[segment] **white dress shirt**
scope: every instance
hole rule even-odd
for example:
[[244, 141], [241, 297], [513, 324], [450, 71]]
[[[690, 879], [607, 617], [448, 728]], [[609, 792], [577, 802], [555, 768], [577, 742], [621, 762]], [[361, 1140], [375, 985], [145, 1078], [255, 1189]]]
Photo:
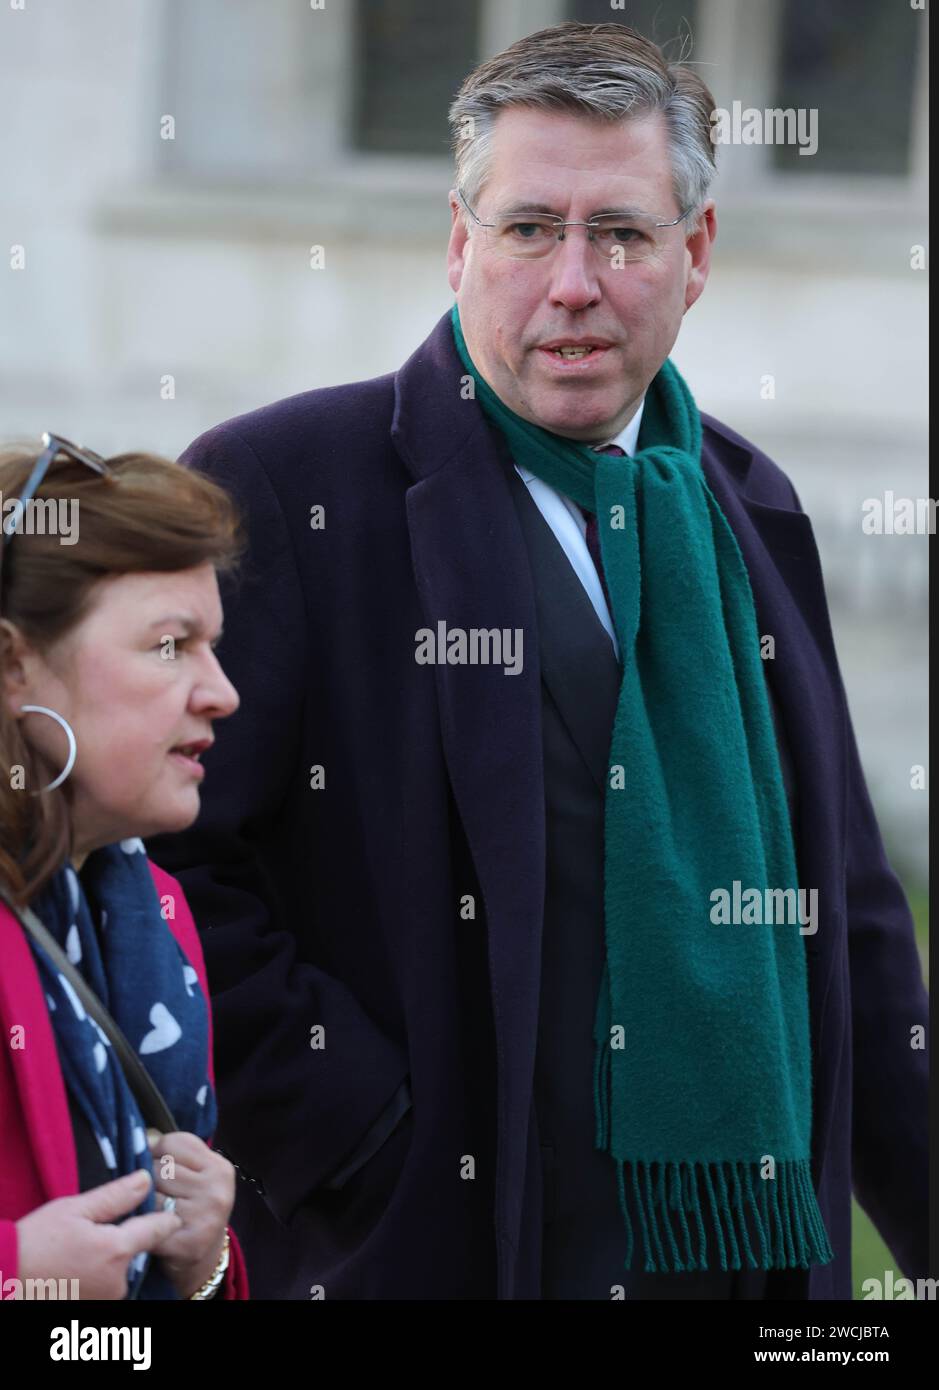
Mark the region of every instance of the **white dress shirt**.
[[[600, 621], [610, 637], [617, 659], [619, 652], [613, 624], [600, 580], [586, 543], [586, 520], [580, 507], [568, 497], [558, 492], [527, 469], [516, 464], [516, 470], [527, 486], [530, 494], [556, 537], [588, 595]], [[614, 438], [592, 447], [597, 451], [609, 444], [617, 444], [628, 455], [635, 454], [644, 406], [644, 397], [633, 418], [623, 430]]]

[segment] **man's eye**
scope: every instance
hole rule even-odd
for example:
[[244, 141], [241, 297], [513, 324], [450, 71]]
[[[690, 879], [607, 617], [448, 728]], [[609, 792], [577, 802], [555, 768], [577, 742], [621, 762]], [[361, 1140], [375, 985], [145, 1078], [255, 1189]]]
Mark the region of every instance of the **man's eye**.
[[626, 225], [600, 227], [598, 233], [599, 235], [618, 244], [629, 244], [643, 237], [643, 232], [638, 228]]
[[508, 231], [524, 240], [533, 240], [542, 235], [549, 235], [552, 229], [542, 223], [515, 223], [509, 225]]

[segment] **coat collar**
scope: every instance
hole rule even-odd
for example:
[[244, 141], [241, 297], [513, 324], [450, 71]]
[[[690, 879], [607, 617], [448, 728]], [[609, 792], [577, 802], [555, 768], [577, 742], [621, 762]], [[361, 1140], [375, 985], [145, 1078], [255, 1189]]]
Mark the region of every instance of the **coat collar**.
[[[472, 396], [472, 382], [457, 354], [448, 310], [437, 323], [429, 336], [395, 374], [395, 404], [391, 429], [392, 439], [414, 482], [430, 476], [459, 455], [486, 421]], [[723, 435], [721, 449], [721, 462], [734, 488], [744, 494], [754, 454], [739, 440]], [[717, 425], [709, 415], [702, 415], [703, 423]]]
[[[391, 430], [394, 443], [415, 485], [436, 476], [438, 488], [458, 487], [463, 505], [471, 495], [477, 511], [483, 512], [482, 491], [490, 503], [504, 509], [510, 498], [493, 431], [472, 396], [472, 383], [456, 352], [448, 310], [422, 344], [395, 375], [395, 406]], [[771, 563], [800, 603], [804, 619], [826, 661], [830, 678], [840, 686], [836, 655], [824, 601], [817, 550], [810, 521], [802, 511], [772, 506], [749, 494], [755, 452], [706, 414], [701, 466], [709, 486], [744, 549], [744, 535], [751, 542], [745, 555], [755, 588], [761, 587], [761, 564]], [[762, 546], [756, 547], [749, 533], [755, 533]], [[489, 546], [489, 556], [500, 553]]]
[[486, 429], [485, 421], [471, 394], [473, 384], [457, 354], [448, 311], [438, 322], [430, 335], [401, 367], [395, 378], [395, 405], [391, 428], [392, 439], [414, 481], [420, 482], [459, 458], [470, 441]]

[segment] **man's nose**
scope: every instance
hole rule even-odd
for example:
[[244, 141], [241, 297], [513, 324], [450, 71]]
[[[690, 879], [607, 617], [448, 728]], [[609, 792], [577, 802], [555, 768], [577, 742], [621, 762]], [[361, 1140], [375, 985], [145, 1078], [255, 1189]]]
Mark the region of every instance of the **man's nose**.
[[598, 301], [601, 297], [600, 274], [600, 259], [589, 238], [587, 227], [576, 226], [565, 228], [563, 237], [550, 255], [551, 278], [549, 296], [552, 302], [572, 310], [583, 309]]

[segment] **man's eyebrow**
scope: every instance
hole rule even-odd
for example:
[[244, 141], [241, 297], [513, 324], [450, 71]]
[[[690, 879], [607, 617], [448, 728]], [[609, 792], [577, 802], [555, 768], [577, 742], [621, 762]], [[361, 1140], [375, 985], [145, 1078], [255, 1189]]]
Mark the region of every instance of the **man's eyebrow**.
[[510, 216], [526, 213], [551, 215], [560, 218], [561, 214], [556, 209], [546, 205], [533, 202], [520, 201], [504, 207], [497, 215]]
[[645, 217], [650, 215], [646, 210], [633, 205], [621, 205], [621, 206], [601, 208], [590, 215], [594, 218], [602, 216], [621, 216], [626, 217], [637, 216], [641, 216]]
[[[502, 209], [497, 215], [505, 217], [512, 216], [518, 216], [526, 213], [542, 215], [549, 215], [563, 219], [561, 214], [554, 208], [547, 205], [531, 202], [516, 202]], [[648, 216], [645, 210], [632, 205], [624, 205], [612, 207], [605, 207], [593, 211], [586, 220], [604, 216]]]

